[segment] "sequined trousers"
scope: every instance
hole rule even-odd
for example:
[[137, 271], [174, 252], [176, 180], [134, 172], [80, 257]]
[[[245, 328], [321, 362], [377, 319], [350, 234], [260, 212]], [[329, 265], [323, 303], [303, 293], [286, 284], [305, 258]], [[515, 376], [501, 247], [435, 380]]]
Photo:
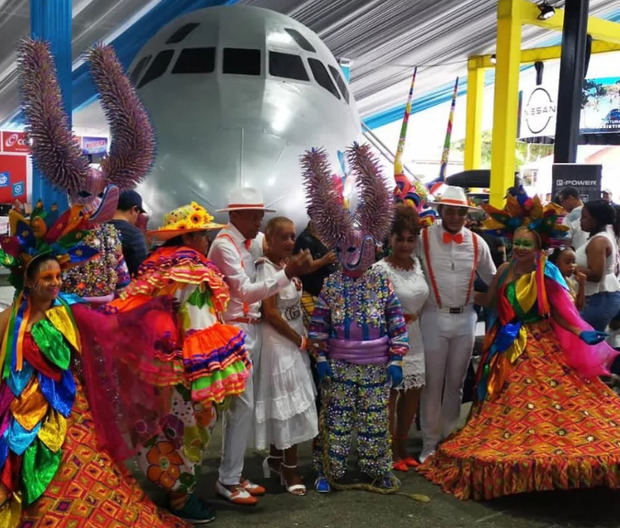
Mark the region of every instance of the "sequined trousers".
[[333, 373], [332, 379], [324, 382], [321, 387], [321, 396], [324, 407], [321, 416], [319, 439], [314, 445], [313, 460], [315, 469], [333, 481], [343, 477], [347, 468], [347, 459], [350, 453], [353, 436], [357, 432], [358, 465], [361, 471], [372, 478], [379, 478], [389, 473], [391, 469], [392, 461], [388, 428], [388, 413], [389, 385], [387, 379], [386, 365], [358, 365], [332, 359], [330, 363]]

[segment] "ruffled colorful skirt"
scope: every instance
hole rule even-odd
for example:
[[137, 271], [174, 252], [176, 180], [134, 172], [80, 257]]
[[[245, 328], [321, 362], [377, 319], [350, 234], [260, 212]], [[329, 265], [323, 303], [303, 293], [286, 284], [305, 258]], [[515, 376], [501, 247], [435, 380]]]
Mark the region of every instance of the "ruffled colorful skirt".
[[526, 325], [527, 343], [525, 350], [506, 374], [504, 385], [494, 398], [475, 405], [464, 428], [452, 435], [439, 446], [437, 453], [418, 469], [420, 473], [459, 499], [485, 500], [523, 492], [598, 487], [620, 488], [620, 398], [598, 379], [586, 381], [567, 365], [554, 333], [546, 322]]
[[44, 527], [65, 528], [137, 528], [162, 528], [166, 527], [187, 528], [191, 525], [168, 513], [159, 510], [144, 493], [134, 478], [130, 476], [124, 468], [119, 468], [107, 453], [99, 449], [90, 410], [82, 388], [78, 382], [76, 397], [69, 420], [66, 437], [62, 449], [62, 460], [55, 476], [41, 497], [22, 512], [20, 528]]

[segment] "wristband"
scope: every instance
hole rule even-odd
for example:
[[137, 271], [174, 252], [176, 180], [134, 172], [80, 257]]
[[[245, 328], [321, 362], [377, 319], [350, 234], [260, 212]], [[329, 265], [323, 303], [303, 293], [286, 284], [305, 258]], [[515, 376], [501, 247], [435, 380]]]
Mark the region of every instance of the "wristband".
[[301, 338], [301, 343], [299, 347], [299, 349], [303, 351], [307, 350], [308, 341], [307, 337], [302, 335]]

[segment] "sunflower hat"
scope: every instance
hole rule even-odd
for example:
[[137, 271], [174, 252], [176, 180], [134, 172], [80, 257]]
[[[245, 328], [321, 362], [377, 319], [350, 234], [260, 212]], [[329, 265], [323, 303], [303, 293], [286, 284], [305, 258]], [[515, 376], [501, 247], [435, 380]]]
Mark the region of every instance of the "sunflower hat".
[[191, 202], [191, 204], [182, 206], [166, 214], [163, 219], [163, 225], [155, 230], [148, 231], [147, 236], [163, 241], [182, 235], [186, 233], [210, 230], [216, 230], [225, 227], [223, 224], [213, 222], [213, 216], [209, 214], [205, 208], [195, 202]]
[[529, 197], [522, 186], [510, 192], [506, 199], [506, 203], [504, 209], [499, 209], [487, 204], [480, 205], [489, 216], [482, 224], [483, 229], [494, 234], [511, 239], [518, 228], [525, 227], [538, 234], [544, 247], [557, 245], [567, 234], [569, 227], [562, 224], [562, 220], [565, 215], [565, 211], [559, 204], [551, 203], [544, 206], [537, 195], [533, 198]]

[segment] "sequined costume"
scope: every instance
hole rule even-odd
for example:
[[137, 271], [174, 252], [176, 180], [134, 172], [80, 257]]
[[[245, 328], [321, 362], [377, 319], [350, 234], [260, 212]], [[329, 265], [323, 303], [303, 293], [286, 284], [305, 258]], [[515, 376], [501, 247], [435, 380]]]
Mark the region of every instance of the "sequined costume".
[[387, 377], [386, 368], [392, 356], [404, 356], [408, 350], [408, 337], [402, 309], [387, 275], [381, 268], [372, 268], [356, 279], [339, 271], [326, 279], [311, 318], [309, 338], [326, 344], [327, 356], [333, 371], [333, 378], [323, 385], [322, 394], [326, 417], [326, 428], [322, 440], [325, 446], [318, 446], [313, 456], [317, 471], [324, 471], [330, 479], [337, 480], [344, 475], [353, 433], [357, 433], [360, 468], [372, 478], [380, 478], [390, 472], [392, 462], [388, 429], [388, 403], [390, 386]]
[[487, 336], [477, 379], [477, 400], [464, 427], [440, 444], [436, 454], [418, 469], [423, 475], [460, 499], [484, 500], [523, 492], [604, 486], [612, 488], [620, 488], [620, 398], [597, 378], [618, 353], [603, 343], [588, 345], [556, 322], [557, 315], [572, 326], [587, 331], [592, 330], [579, 316], [563, 278], [558, 269], [542, 256], [535, 270], [509, 282], [500, 276], [497, 297], [498, 321]]
[[239, 328], [222, 323], [221, 316], [229, 299], [229, 291], [219, 270], [203, 255], [188, 247], [163, 247], [157, 250], [142, 263], [135, 278], [112, 305], [116, 309], [127, 311], [143, 305], [153, 298], [171, 296], [176, 300], [176, 314], [181, 328], [177, 346], [171, 346], [168, 353], [160, 358], [167, 368], [153, 370], [153, 364], [138, 357], [133, 358], [144, 376], [163, 387], [173, 387], [170, 411], [163, 416], [151, 417], [158, 427], [147, 427], [142, 419], [134, 429], [139, 464], [149, 480], [168, 491], [192, 493], [197, 482], [212, 428], [217, 418], [215, 405], [243, 392], [250, 365], [244, 345], [244, 334]]
[[84, 238], [84, 243], [97, 251], [97, 255], [88, 261], [67, 270], [63, 275], [63, 291], [77, 295], [84, 298], [90, 302], [104, 302], [112, 300], [116, 291], [126, 286], [130, 281], [129, 273], [123, 256], [120, 238], [116, 228], [110, 224], [99, 224]]

